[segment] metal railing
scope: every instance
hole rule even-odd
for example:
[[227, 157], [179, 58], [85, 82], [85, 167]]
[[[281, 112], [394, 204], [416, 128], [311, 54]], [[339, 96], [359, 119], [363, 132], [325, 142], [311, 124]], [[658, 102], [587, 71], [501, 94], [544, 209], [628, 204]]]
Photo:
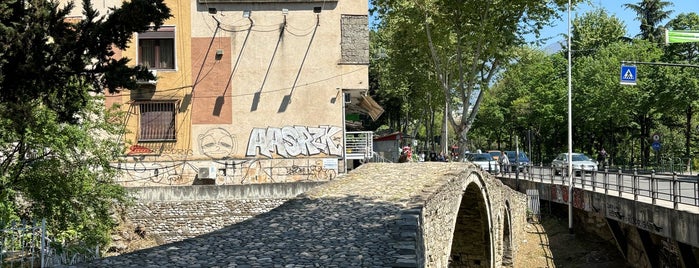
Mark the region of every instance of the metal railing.
[[70, 265], [94, 259], [99, 258], [99, 248], [95, 246], [94, 250], [81, 250], [83, 253], [65, 251], [59, 254], [56, 249], [51, 247], [51, 240], [47, 237], [46, 230], [46, 221], [42, 219], [41, 223], [34, 223], [30, 224], [13, 222], [2, 226], [6, 227], [0, 230], [0, 267], [56, 267], [66, 265]]
[[[573, 187], [596, 192], [602, 192], [606, 195], [616, 195], [620, 197], [631, 197], [635, 200], [645, 197], [650, 199], [651, 203], [655, 205], [660, 200], [671, 202], [675, 210], [680, 204], [699, 207], [699, 177], [695, 175], [680, 175], [676, 172], [668, 172], [658, 173], [652, 170], [648, 172], [615, 170], [606, 169], [594, 171], [573, 170]], [[564, 171], [562, 175], [556, 175], [552, 167], [544, 166], [526, 166], [518, 172], [501, 173], [497, 176], [512, 179], [519, 179], [548, 184], [569, 185], [571, 181]]]
[[346, 132], [345, 137], [346, 155], [346, 159], [358, 159], [362, 160], [372, 158], [373, 156], [373, 132], [363, 131], [365, 132]]
[[367, 159], [364, 160], [366, 164], [367, 163], [371, 162], [376, 163], [392, 163], [392, 161], [388, 159], [385, 158], [376, 152], [372, 152], [371, 157]]

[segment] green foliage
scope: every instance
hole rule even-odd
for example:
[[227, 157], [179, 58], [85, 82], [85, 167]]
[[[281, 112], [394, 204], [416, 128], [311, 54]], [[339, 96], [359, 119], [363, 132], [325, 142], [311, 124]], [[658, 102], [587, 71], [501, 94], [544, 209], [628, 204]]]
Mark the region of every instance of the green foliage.
[[[698, 123], [695, 115], [699, 97], [699, 68], [637, 64], [638, 81], [636, 86], [619, 85], [619, 69], [622, 61], [686, 63], [696, 64], [699, 55], [696, 43], [674, 44], [664, 47], [644, 39], [604, 38], [609, 40], [601, 43], [597, 33], [605, 32], [618, 37], [621, 28], [616, 19], [597, 10], [576, 19], [573, 25], [579, 50], [572, 62], [572, 100], [573, 150], [593, 154], [603, 146], [611, 155], [615, 164], [630, 164], [655, 165], [657, 161], [695, 156], [698, 151], [696, 132]], [[486, 97], [481, 113], [474, 127], [474, 134], [489, 140], [486, 146], [513, 147], [512, 136], [524, 137], [527, 131], [533, 131], [534, 160], [547, 163], [555, 154], [567, 148], [567, 87], [566, 70], [567, 60], [563, 52], [547, 56], [536, 50], [524, 48], [513, 50], [514, 57]], [[692, 14], [681, 14], [667, 24], [668, 29], [696, 30], [699, 25], [699, 15]], [[664, 136], [661, 152], [656, 152], [650, 149], [651, 142], [649, 138], [654, 132]]]
[[598, 49], [604, 47], [609, 44], [622, 40], [626, 34], [625, 26], [621, 20], [615, 16], [608, 14], [606, 10], [602, 9], [596, 9], [582, 15], [581, 17], [575, 17], [572, 22], [573, 27], [571, 39], [573, 51], [576, 56], [593, 54]]
[[111, 93], [136, 86], [136, 79], [154, 78], [145, 68], [127, 66], [129, 59], [115, 60], [113, 48], [126, 48], [133, 33], [149, 29], [150, 25], [161, 26], [165, 19], [171, 17], [169, 9], [161, 0], [134, 0], [123, 3], [121, 7], [112, 9], [110, 16], [102, 16], [92, 9], [90, 0], [84, 0], [84, 20], [75, 23], [64, 20], [74, 5], [69, 4], [60, 9], [56, 1], [36, 0], [12, 0], [0, 2], [0, 223], [18, 219], [30, 221], [46, 218], [50, 234], [56, 241], [79, 242], [91, 245], [103, 245], [109, 241], [109, 233], [115, 225], [113, 215], [115, 206], [128, 202], [125, 190], [112, 181], [118, 172], [109, 165], [122, 150], [117, 143], [119, 119], [106, 111], [100, 95], [106, 87]]
[[488, 91], [501, 66], [510, 60], [510, 49], [526, 43], [525, 34], [537, 34], [556, 17], [568, 1], [544, 1], [520, 0], [496, 1], [474, 0], [470, 1], [454, 0], [372, 0], [374, 14], [380, 19], [378, 39], [387, 57], [380, 70], [379, 91], [388, 96], [403, 97], [406, 123], [435, 112], [447, 101], [451, 108], [443, 113], [456, 133], [459, 143], [463, 145], [480, 106], [483, 93]]
[[[111, 92], [116, 92], [123, 88], [135, 88], [137, 79], [153, 79], [152, 75], [142, 66], [128, 67], [129, 59], [114, 60], [110, 57], [114, 54], [113, 47], [122, 49], [127, 47], [127, 42], [135, 32], [140, 32], [149, 28], [150, 22], [159, 27], [171, 15], [162, 0], [136, 0], [124, 3], [121, 8], [114, 9], [111, 16], [105, 18], [91, 8], [91, 1], [83, 0], [85, 18], [76, 24], [65, 21], [66, 16], [74, 6], [70, 5], [60, 9], [57, 2], [42, 0], [27, 0], [25, 1], [4, 1], [0, 6], [0, 47], [0, 96], [0, 102], [21, 104], [29, 100], [37, 99], [58, 113], [60, 121], [73, 121], [75, 113], [81, 110], [88, 102], [88, 92], [101, 92], [106, 88]], [[68, 86], [74, 81], [83, 81], [92, 87]], [[84, 76], [86, 80], [76, 79]]]
[[667, 1], [655, 0], [642, 0], [635, 4], [629, 4], [631, 3], [624, 4], [624, 7], [633, 11], [637, 14], [636, 20], [640, 22], [640, 32], [639, 36], [643, 39], [656, 43], [663, 41], [663, 29], [659, 27], [661, 22], [669, 18], [672, 11], [665, 9], [672, 5], [672, 3]]

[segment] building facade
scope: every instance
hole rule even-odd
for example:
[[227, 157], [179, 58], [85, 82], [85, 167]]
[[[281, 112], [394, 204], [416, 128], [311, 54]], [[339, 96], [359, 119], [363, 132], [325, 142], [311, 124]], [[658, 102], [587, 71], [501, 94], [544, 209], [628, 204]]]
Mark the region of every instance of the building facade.
[[[114, 165], [124, 172], [119, 182], [126, 186], [164, 186], [171, 185], [268, 183], [331, 180], [346, 171], [345, 117], [349, 104], [355, 110], [376, 105], [367, 97], [369, 54], [368, 0], [204, 0], [184, 1], [165, 0], [173, 15], [161, 28], [134, 34], [130, 47], [117, 53], [116, 57], [129, 57], [132, 63], [147, 66], [156, 76], [158, 80], [140, 82], [140, 88], [106, 96], [106, 106], [118, 106], [126, 115], [122, 140], [125, 150], [120, 162]], [[119, 5], [121, 1], [103, 1], [93, 6], [105, 14], [108, 8]]]

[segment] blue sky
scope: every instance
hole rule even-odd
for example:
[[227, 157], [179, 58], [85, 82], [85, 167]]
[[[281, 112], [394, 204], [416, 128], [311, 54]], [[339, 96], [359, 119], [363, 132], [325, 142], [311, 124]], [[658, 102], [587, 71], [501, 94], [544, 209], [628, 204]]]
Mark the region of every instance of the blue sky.
[[[607, 10], [608, 13], [617, 17], [622, 20], [626, 26], [627, 36], [631, 37], [636, 36], [639, 32], [640, 22], [635, 20], [636, 14], [632, 10], [622, 7], [626, 3], [637, 3], [642, 0], [625, 0], [621, 1], [615, 0], [590, 0], [591, 4], [580, 4], [571, 11], [571, 19], [581, 15], [595, 7], [601, 7]], [[554, 22], [555, 26], [544, 29], [541, 35], [542, 38], [551, 37], [542, 47], [544, 48], [552, 46], [561, 41], [565, 42], [563, 34], [567, 34], [567, 12], [562, 13], [562, 20]], [[676, 0], [674, 1], [667, 1], [673, 3], [667, 10], [674, 10], [670, 15], [671, 19], [682, 13], [689, 13], [693, 12], [699, 14], [699, 0]], [[667, 21], [662, 22], [663, 26]]]

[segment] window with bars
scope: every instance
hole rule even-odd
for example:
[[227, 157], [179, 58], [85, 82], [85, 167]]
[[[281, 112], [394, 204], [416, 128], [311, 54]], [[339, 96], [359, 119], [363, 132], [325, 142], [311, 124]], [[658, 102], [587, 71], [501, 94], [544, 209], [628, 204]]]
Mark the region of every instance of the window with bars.
[[138, 104], [140, 115], [140, 127], [138, 139], [140, 141], [172, 141], [176, 140], [175, 124], [176, 104], [174, 101], [154, 101], [150, 102], [143, 102]]
[[162, 26], [156, 31], [147, 31], [138, 34], [138, 64], [144, 66], [150, 69], [175, 69], [175, 27], [169, 26]]

